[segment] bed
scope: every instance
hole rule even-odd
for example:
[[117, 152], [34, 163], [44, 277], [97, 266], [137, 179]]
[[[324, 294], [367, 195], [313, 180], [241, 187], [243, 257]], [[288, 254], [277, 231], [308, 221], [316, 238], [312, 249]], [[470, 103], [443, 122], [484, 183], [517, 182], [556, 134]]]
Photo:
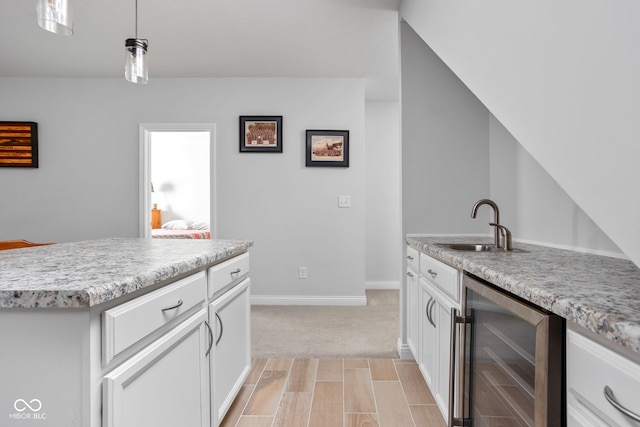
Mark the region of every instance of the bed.
[[152, 237], [159, 239], [210, 239], [210, 230], [175, 230], [165, 229], [159, 228], [161, 229], [152, 229]]
[[161, 228], [152, 229], [152, 238], [161, 239], [210, 239], [211, 235], [208, 223], [200, 222], [189, 223], [182, 220], [174, 220], [163, 224]]

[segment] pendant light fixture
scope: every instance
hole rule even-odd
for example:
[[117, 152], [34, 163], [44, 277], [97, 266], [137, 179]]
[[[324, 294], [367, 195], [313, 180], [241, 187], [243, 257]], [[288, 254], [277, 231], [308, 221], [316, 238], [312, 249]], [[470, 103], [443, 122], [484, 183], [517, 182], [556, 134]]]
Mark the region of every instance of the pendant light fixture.
[[138, 24], [137, 9], [138, 11], [138, 2], [135, 0], [135, 38], [126, 39], [125, 44], [126, 53], [125, 74], [126, 80], [138, 84], [146, 84], [148, 81], [147, 55], [148, 40], [144, 39], [139, 39], [137, 30]]
[[69, 0], [37, 0], [36, 7], [37, 22], [40, 27], [48, 31], [58, 34], [68, 36], [73, 34], [73, 11]]

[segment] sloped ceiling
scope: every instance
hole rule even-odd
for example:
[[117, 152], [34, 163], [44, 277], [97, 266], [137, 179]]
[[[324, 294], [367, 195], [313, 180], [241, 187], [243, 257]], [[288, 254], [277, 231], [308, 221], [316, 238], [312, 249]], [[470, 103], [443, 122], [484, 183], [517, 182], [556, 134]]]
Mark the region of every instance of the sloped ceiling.
[[[401, 15], [509, 131], [590, 217], [636, 265], [640, 265], [640, 169], [637, 164], [640, 154], [640, 57], [637, 44], [640, 34], [637, 18], [640, 14], [640, 3], [634, 0], [619, 0], [615, 5], [597, 0], [514, 2], [507, 0], [444, 2], [436, 0], [402, 0]], [[539, 209], [554, 209], [540, 200]]]
[[[399, 77], [397, 14], [400, 0], [138, 0], [138, 37], [149, 39], [149, 78], [160, 77], [351, 77], [366, 78], [367, 99], [398, 99], [398, 75]], [[7, 0], [0, 18], [0, 77], [120, 77], [124, 71], [124, 40], [135, 36], [135, 0], [73, 0], [75, 19], [75, 34], [69, 37], [51, 34], [39, 28], [35, 20], [35, 0]]]

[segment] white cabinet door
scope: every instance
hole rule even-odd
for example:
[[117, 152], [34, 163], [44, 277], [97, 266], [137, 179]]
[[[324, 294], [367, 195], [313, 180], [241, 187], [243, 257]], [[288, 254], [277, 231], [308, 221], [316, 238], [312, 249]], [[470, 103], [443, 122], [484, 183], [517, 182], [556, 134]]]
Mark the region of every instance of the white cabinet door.
[[407, 286], [407, 343], [417, 363], [420, 359], [419, 351], [421, 351], [420, 344], [420, 288], [419, 284], [418, 273], [412, 269], [407, 268], [407, 276], [406, 280]]
[[421, 338], [421, 350], [419, 366], [427, 383], [433, 391], [436, 378], [435, 373], [437, 353], [437, 336], [436, 325], [432, 317], [434, 309], [433, 305], [436, 301], [428, 288], [427, 282], [420, 277], [420, 290], [421, 298], [419, 318], [420, 318]]
[[209, 307], [209, 321], [214, 331], [214, 346], [211, 353], [212, 397], [212, 421], [214, 426], [218, 426], [231, 405], [248, 374], [251, 366], [250, 333], [250, 303], [249, 278], [245, 280], [212, 302]]
[[103, 381], [104, 427], [204, 427], [209, 425], [209, 373], [206, 353], [210, 343], [205, 324], [206, 310], [202, 309], [145, 348], [105, 376]]
[[434, 308], [434, 318], [436, 323], [438, 348], [437, 383], [435, 390], [434, 397], [447, 422], [449, 404], [450, 353], [451, 333], [451, 308], [443, 301], [438, 300]]

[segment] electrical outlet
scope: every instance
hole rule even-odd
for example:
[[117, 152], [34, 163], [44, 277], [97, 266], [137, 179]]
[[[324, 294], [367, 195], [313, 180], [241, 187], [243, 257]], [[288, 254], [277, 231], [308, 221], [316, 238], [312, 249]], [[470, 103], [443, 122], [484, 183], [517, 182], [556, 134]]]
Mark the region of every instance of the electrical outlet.
[[341, 208], [350, 208], [351, 206], [351, 200], [349, 195], [339, 195], [338, 207]]
[[308, 276], [307, 267], [299, 267], [299, 278], [302, 279], [306, 279]]

